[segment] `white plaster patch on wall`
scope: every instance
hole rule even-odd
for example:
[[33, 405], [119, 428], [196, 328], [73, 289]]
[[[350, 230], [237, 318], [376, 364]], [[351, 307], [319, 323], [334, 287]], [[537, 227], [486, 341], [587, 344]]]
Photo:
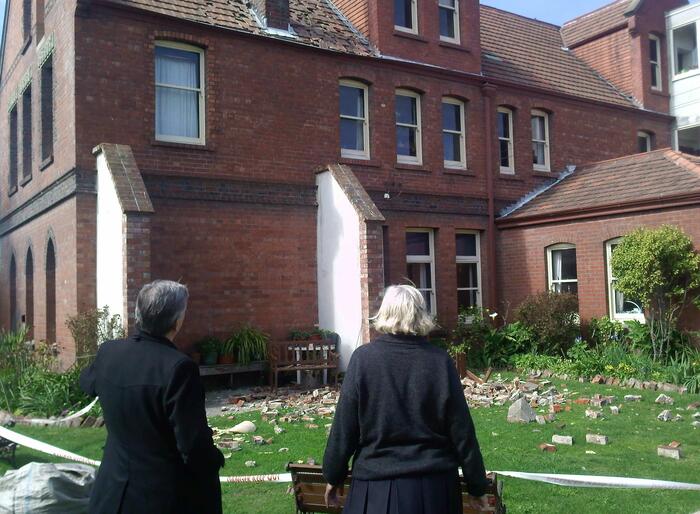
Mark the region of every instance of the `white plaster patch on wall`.
[[358, 215], [344, 192], [330, 172], [317, 174], [318, 197], [317, 240], [319, 327], [335, 331], [340, 337], [340, 368], [345, 370], [353, 352], [362, 342], [362, 309], [360, 263], [360, 221]]
[[97, 308], [108, 306], [110, 314], [119, 314], [124, 321], [124, 306], [123, 231], [124, 217], [111, 174], [104, 153], [97, 156], [97, 188], [98, 192], [97, 201], [97, 275], [96, 279], [97, 287]]

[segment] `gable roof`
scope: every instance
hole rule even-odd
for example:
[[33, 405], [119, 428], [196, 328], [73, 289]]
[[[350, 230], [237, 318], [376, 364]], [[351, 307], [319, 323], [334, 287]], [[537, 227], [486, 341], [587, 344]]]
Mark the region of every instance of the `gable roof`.
[[487, 6], [481, 6], [481, 26], [482, 68], [484, 75], [528, 86], [532, 86], [597, 101], [606, 102], [631, 107], [636, 105], [572, 53], [564, 49], [561, 34], [558, 26], [528, 18]]
[[629, 14], [632, 14], [639, 6], [641, 0], [618, 0], [596, 10], [576, 18], [565, 23], [561, 28], [562, 37], [566, 46], [570, 48], [582, 43], [587, 40], [610, 31], [627, 26]]
[[540, 218], [569, 212], [573, 213], [628, 204], [654, 203], [656, 207], [663, 205], [668, 199], [698, 195], [695, 203], [700, 203], [700, 158], [668, 149], [663, 149], [652, 152], [632, 155], [582, 166], [550, 187], [543, 190], [504, 215], [500, 220], [517, 220], [529, 218]]
[[252, 11], [244, 0], [100, 0], [104, 3], [136, 8], [171, 17], [204, 24], [225, 29], [229, 29], [291, 41], [322, 49], [369, 56], [373, 51], [368, 41], [357, 31], [350, 24], [328, 0], [290, 0], [290, 24], [296, 37], [286, 35], [280, 31], [268, 30], [261, 27]]

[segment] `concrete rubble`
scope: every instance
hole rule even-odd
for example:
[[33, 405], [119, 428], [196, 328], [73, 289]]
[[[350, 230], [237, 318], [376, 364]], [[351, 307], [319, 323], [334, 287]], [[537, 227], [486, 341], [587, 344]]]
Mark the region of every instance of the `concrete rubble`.
[[664, 394], [661, 394], [656, 398], [655, 403], [659, 404], [672, 405], [673, 405], [674, 402], [673, 398], [670, 397]]
[[521, 398], [513, 403], [508, 410], [507, 421], [510, 423], [529, 423], [536, 420], [537, 415], [525, 398]]

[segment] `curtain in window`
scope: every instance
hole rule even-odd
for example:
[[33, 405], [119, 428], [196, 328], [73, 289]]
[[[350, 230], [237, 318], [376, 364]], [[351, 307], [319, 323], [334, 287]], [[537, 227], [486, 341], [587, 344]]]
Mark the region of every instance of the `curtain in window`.
[[156, 55], [156, 130], [158, 135], [173, 136], [187, 138], [196, 138], [200, 137], [199, 116], [199, 93], [200, 85], [199, 54], [171, 48], [158, 47]]
[[552, 251], [552, 281], [558, 281], [562, 280], [563, 258], [563, 252], [559, 251]]

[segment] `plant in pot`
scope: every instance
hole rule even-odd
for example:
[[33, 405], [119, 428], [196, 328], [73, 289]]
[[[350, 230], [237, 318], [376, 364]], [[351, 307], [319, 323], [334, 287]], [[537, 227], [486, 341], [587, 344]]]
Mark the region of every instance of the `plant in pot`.
[[201, 361], [203, 365], [212, 365], [216, 364], [220, 345], [220, 340], [217, 338], [212, 336], [208, 336], [199, 341], [198, 346], [201, 353]]
[[219, 348], [218, 364], [233, 364], [235, 361], [235, 355], [238, 345], [238, 338], [236, 332], [228, 338], [220, 343]]
[[266, 359], [267, 355], [267, 344], [270, 337], [260, 330], [249, 325], [245, 325], [236, 332], [235, 335], [237, 342], [237, 346], [238, 362], [242, 364], [247, 364], [253, 361], [262, 360]]
[[311, 335], [308, 331], [296, 330], [292, 330], [289, 334], [289, 340], [294, 341], [302, 341], [309, 340], [311, 336]]

